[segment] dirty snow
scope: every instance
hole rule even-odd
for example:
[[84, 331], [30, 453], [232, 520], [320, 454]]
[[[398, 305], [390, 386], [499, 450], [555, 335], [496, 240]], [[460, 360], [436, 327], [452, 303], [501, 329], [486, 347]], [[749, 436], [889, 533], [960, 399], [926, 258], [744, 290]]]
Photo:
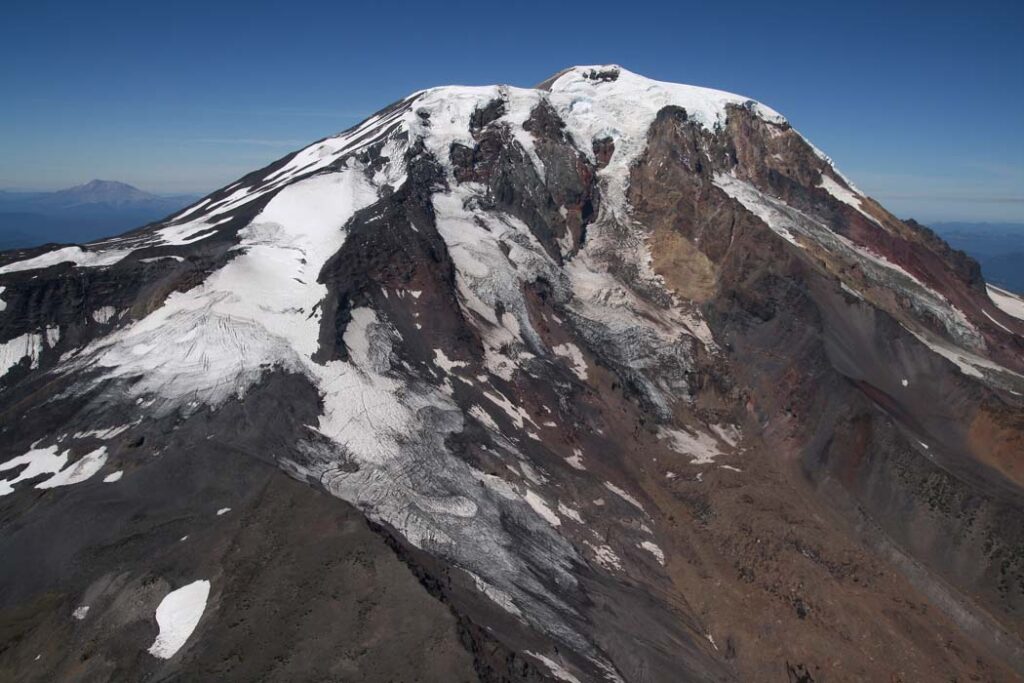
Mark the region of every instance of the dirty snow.
[[478, 575], [468, 570], [465, 570], [473, 580], [476, 588], [491, 600], [497, 604], [506, 611], [517, 616], [522, 616], [522, 612], [515, 603], [512, 597], [508, 593], [497, 588], [483, 579]]
[[570, 342], [552, 347], [552, 349], [555, 355], [569, 360], [573, 371], [580, 380], [586, 380], [588, 375], [587, 372], [587, 365], [582, 353], [578, 347]]
[[581, 450], [577, 448], [575, 448], [572, 455], [565, 458], [565, 460], [572, 468], [579, 470], [585, 470], [586, 468], [583, 462], [583, 454]]
[[558, 511], [560, 514], [573, 520], [580, 524], [584, 524], [584, 520], [578, 511], [559, 501], [558, 506]]
[[607, 545], [597, 545], [591, 544], [588, 540], [583, 543], [594, 553], [596, 562], [602, 567], [608, 570], [622, 570], [622, 564], [621, 560], [615, 552]]
[[718, 445], [713, 437], [704, 433], [692, 433], [686, 430], [664, 427], [660, 427], [658, 433], [659, 438], [667, 441], [669, 446], [673, 451], [691, 457], [691, 462], [695, 464], [711, 464], [717, 456], [721, 455]]
[[471, 416], [475, 418], [492, 431], [497, 433], [501, 433], [501, 430], [497, 423], [491, 417], [481, 406], [474, 405], [469, 408], [468, 413]]
[[114, 317], [116, 310], [113, 306], [104, 306], [91, 312], [91, 318], [96, 322], [102, 324], [106, 323]]

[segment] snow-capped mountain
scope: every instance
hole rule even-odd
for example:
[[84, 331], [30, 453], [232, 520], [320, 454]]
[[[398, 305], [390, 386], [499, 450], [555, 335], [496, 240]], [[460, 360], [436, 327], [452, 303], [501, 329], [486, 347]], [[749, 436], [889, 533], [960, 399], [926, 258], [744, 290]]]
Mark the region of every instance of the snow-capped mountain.
[[738, 95], [646, 79], [616, 66], [571, 67], [536, 87], [441, 87], [414, 93], [349, 130], [284, 157], [153, 226], [87, 245], [5, 252], [0, 260], [0, 621], [7, 635], [0, 670], [16, 680], [298, 680], [665, 681], [1012, 680], [1024, 671], [1021, 610], [1024, 606], [1024, 300], [984, 283], [977, 265], [919, 225], [898, 220], [861, 192], [774, 110]]

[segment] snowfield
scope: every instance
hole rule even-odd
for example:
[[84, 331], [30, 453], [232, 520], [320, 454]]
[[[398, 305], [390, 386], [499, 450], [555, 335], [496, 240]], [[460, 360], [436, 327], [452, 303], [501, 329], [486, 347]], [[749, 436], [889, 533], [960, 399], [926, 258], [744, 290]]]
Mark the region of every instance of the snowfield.
[[170, 659], [183, 647], [196, 628], [205, 610], [211, 586], [208, 580], [197, 580], [192, 583], [168, 593], [161, 601], [155, 612], [155, 618], [159, 627], [159, 634], [148, 651], [153, 656], [162, 659]]

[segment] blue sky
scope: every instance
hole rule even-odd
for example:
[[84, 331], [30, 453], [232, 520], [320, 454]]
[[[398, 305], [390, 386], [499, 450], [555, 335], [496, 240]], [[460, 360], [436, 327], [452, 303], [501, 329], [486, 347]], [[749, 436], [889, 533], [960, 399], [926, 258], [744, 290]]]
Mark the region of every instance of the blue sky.
[[571, 64], [616, 63], [649, 77], [721, 88], [758, 99], [780, 111], [860, 186], [900, 215], [929, 220], [1024, 220], [1024, 10], [1018, 2], [755, 2], [521, 2], [259, 3], [56, 3], [7, 1], [0, 27], [0, 188], [53, 189], [97, 177], [123, 180], [153, 191], [205, 193], [308, 142], [340, 130], [415, 89], [449, 83], [530, 85]]

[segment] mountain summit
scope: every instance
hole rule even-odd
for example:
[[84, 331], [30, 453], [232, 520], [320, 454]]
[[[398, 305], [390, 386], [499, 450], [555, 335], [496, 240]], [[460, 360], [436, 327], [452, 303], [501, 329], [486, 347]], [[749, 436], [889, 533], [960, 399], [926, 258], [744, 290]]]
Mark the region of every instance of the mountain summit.
[[60, 201], [66, 206], [85, 204], [104, 204], [117, 205], [136, 202], [145, 202], [159, 200], [157, 196], [143, 191], [131, 185], [122, 182], [95, 179], [84, 184], [52, 193], [53, 201]]
[[1024, 671], [1021, 642], [1024, 601], [1024, 300], [985, 284], [977, 264], [916, 223], [900, 221], [860, 191], [773, 109], [722, 91], [653, 81], [614, 65], [567, 68], [538, 87], [440, 87], [414, 93], [339, 135], [323, 139], [235, 182], [157, 224], [93, 244], [3, 253], [0, 267], [0, 622], [8, 632], [0, 672], [22, 680], [121, 680], [838, 681], [1017, 680]]

